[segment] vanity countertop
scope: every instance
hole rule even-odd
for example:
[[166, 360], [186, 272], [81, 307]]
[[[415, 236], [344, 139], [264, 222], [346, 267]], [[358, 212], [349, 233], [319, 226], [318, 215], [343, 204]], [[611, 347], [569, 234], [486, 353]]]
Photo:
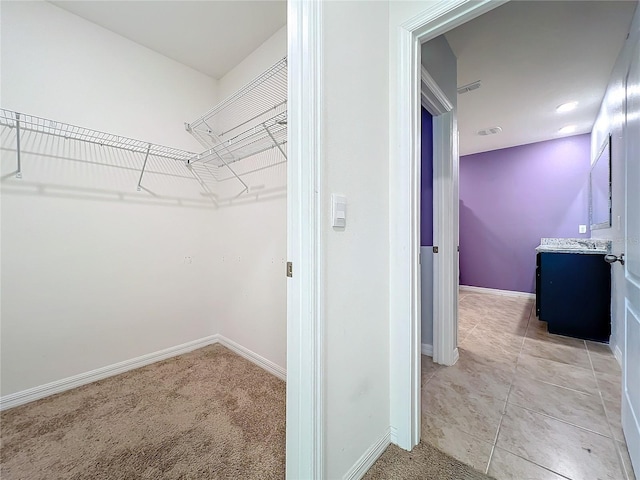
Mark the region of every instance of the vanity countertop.
[[536, 248], [536, 252], [566, 253], [589, 254], [596, 254], [605, 255], [611, 252], [611, 241], [607, 240], [579, 238], [541, 238], [541, 244]]

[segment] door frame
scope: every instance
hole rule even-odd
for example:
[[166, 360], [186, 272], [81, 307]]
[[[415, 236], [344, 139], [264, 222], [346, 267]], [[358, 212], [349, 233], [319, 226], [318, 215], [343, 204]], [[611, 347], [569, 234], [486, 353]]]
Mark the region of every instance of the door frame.
[[[434, 247], [433, 268], [433, 278], [439, 280], [433, 282], [433, 353], [432, 358], [435, 363], [451, 366], [455, 364], [459, 357], [457, 346], [457, 315], [458, 259], [457, 248], [450, 248], [458, 245], [457, 219], [459, 214], [448, 209], [458, 210], [457, 203], [451, 203], [449, 199], [458, 197], [457, 190], [459, 163], [457, 125], [457, 113], [453, 104], [424, 66], [420, 65], [421, 73], [421, 105], [433, 116], [433, 243]], [[419, 161], [417, 178], [421, 178], [422, 161]], [[422, 311], [421, 298], [418, 298], [419, 305], [418, 311]], [[417, 220], [421, 222], [421, 214]], [[422, 205], [419, 198], [418, 205]]]
[[286, 400], [286, 478], [294, 478], [324, 479], [325, 420], [324, 415], [325, 402], [324, 369], [325, 348], [323, 299], [324, 295], [322, 240], [323, 171], [322, 130], [323, 79], [322, 74], [322, 2], [311, 0], [288, 1], [287, 11], [288, 59], [288, 118], [287, 207], [287, 260], [292, 263], [292, 275], [287, 280], [287, 377]]
[[[421, 44], [505, 3], [507, 0], [438, 0], [430, 3], [426, 9], [402, 23], [396, 31], [398, 50], [395, 63], [390, 65], [391, 73], [396, 72], [397, 86], [390, 94], [391, 105], [396, 104], [396, 116], [390, 118], [391, 138], [395, 138], [390, 147], [389, 217], [390, 221], [390, 376], [391, 402], [390, 416], [392, 441], [408, 451], [419, 443], [421, 426], [420, 401], [421, 388], [420, 275], [419, 255], [420, 239], [420, 152]], [[440, 152], [439, 156], [434, 155], [434, 168], [447, 175], [434, 185], [434, 238], [437, 232], [440, 251], [434, 264], [434, 285], [440, 284], [434, 300], [434, 358], [441, 363], [455, 364], [457, 349], [457, 306], [453, 302], [457, 298], [458, 270], [457, 234], [458, 228], [457, 141], [455, 115], [451, 115], [436, 136], [434, 123], [434, 152]]]

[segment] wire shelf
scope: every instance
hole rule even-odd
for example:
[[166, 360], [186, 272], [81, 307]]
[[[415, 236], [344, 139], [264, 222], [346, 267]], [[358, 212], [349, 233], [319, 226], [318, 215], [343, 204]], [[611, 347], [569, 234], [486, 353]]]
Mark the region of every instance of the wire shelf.
[[225, 166], [276, 147], [286, 159], [287, 123], [287, 61], [285, 57], [237, 92], [194, 121], [185, 125], [186, 129], [207, 149], [199, 154], [192, 157], [189, 162], [211, 162], [218, 166]]
[[285, 147], [287, 140], [286, 111], [268, 119], [263, 122], [248, 129], [227, 140], [190, 158], [189, 163], [201, 162], [206, 163], [212, 163], [218, 166], [228, 165], [270, 149], [278, 148], [286, 158]]
[[115, 148], [148, 155], [186, 162], [195, 155], [195, 153], [170, 147], [153, 144], [146, 142], [90, 129], [17, 112], [5, 109], [0, 109], [0, 126], [38, 133], [73, 140], [80, 141], [107, 147]]

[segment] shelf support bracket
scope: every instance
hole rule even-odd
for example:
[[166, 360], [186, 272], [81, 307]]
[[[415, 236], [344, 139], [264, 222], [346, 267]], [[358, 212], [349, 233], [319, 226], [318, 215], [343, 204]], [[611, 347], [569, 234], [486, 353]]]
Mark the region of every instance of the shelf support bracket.
[[17, 169], [15, 177], [19, 179], [22, 178], [21, 165], [21, 153], [20, 130], [20, 113], [16, 113], [16, 147], [17, 165]]
[[243, 191], [239, 194], [240, 196], [243, 192], [244, 193], [249, 191], [249, 187], [224, 159], [221, 155], [216, 152], [215, 152], [218, 157], [225, 167], [227, 167], [229, 170], [233, 175], [244, 187]]
[[137, 187], [137, 191], [141, 191], [141, 184], [142, 180], [145, 170], [148, 159], [151, 146], [151, 144], [149, 144], [147, 148], [143, 165], [141, 173], [139, 179]]
[[274, 144], [280, 151], [283, 154], [284, 158], [288, 160], [287, 157], [286, 153], [281, 146], [276, 140], [265, 123], [262, 124]]

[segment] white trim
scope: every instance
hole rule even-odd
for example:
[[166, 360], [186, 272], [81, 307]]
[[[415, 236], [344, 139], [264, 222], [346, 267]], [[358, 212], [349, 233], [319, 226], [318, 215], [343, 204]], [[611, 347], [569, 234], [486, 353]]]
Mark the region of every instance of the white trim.
[[[390, 261], [389, 268], [390, 302], [389, 310], [390, 332], [390, 423], [393, 430], [392, 441], [408, 451], [419, 442], [420, 436], [420, 271], [418, 261], [419, 246], [420, 142], [419, 106], [420, 102], [420, 44], [429, 40], [506, 2], [506, 0], [440, 0], [425, 3], [425, 10], [397, 27], [398, 50], [396, 63], [390, 65], [390, 74], [397, 78], [397, 83], [390, 95], [390, 109], [396, 116], [390, 118], [390, 139], [389, 185]], [[456, 286], [450, 295], [452, 303], [457, 295], [457, 250], [441, 260], [451, 271], [447, 279], [434, 276], [434, 284], [454, 281]], [[450, 317], [440, 333], [457, 343], [457, 330]], [[448, 349], [448, 362], [455, 361], [457, 349]], [[457, 216], [457, 198], [453, 205], [449, 202], [446, 206]], [[457, 247], [457, 225], [453, 225], [453, 238]], [[457, 136], [454, 128], [451, 137], [457, 150]], [[457, 302], [454, 303], [453, 320], [457, 314]], [[438, 260], [434, 259], [434, 275], [438, 275], [435, 264]], [[445, 346], [451, 341], [439, 339]], [[455, 184], [451, 193], [457, 195]], [[434, 350], [436, 340], [434, 323]], [[449, 250], [442, 242], [439, 246]], [[458, 175], [454, 165], [453, 175]], [[455, 259], [454, 266], [450, 260]]]
[[458, 207], [458, 169], [459, 161], [457, 149], [457, 129], [456, 112], [453, 110], [433, 118], [434, 139], [433, 186], [433, 211], [434, 225], [433, 232], [434, 244], [439, 246], [439, 253], [434, 255], [433, 262], [434, 282], [433, 302], [434, 306], [433, 321], [433, 330], [434, 362], [450, 366], [455, 364], [455, 350], [457, 345], [458, 263], [458, 226], [459, 220]]
[[396, 444], [398, 443], [397, 436], [397, 430], [395, 427], [391, 426], [390, 429], [390, 437], [391, 443]]
[[421, 83], [426, 88], [421, 88], [422, 103], [432, 116], [440, 115], [453, 110], [454, 106], [449, 99], [426, 69], [425, 67], [421, 65]]
[[516, 297], [533, 299], [537, 296], [533, 293], [514, 291], [489, 288], [473, 286], [460, 285], [459, 290], [473, 293], [486, 294], [491, 294], [510, 297]]
[[623, 355], [618, 345], [615, 345], [613, 349], [613, 353], [615, 358], [622, 369], [623, 359]]
[[189, 352], [218, 342], [218, 335], [213, 335], [161, 350], [76, 375], [25, 390], [0, 397], [0, 410], [11, 408], [37, 400], [100, 380]]
[[286, 478], [324, 478], [325, 421], [324, 416], [325, 397], [324, 344], [323, 238], [322, 211], [324, 201], [322, 179], [323, 154], [322, 150], [323, 100], [323, 41], [322, 22], [323, 2], [311, 0], [288, 1], [288, 150], [287, 175], [288, 186], [287, 205], [287, 240], [288, 260], [293, 263], [293, 277], [287, 279], [287, 349]]
[[243, 346], [221, 335], [216, 335], [218, 342], [232, 351], [279, 378], [286, 381], [286, 369], [263, 357]]
[[431, 357], [433, 357], [433, 345], [429, 344], [424, 344], [424, 342], [421, 346], [421, 354], [424, 355]]
[[373, 444], [367, 450], [349, 470], [343, 477], [344, 480], [360, 480], [376, 461], [384, 452], [391, 442], [391, 435], [389, 429]]

